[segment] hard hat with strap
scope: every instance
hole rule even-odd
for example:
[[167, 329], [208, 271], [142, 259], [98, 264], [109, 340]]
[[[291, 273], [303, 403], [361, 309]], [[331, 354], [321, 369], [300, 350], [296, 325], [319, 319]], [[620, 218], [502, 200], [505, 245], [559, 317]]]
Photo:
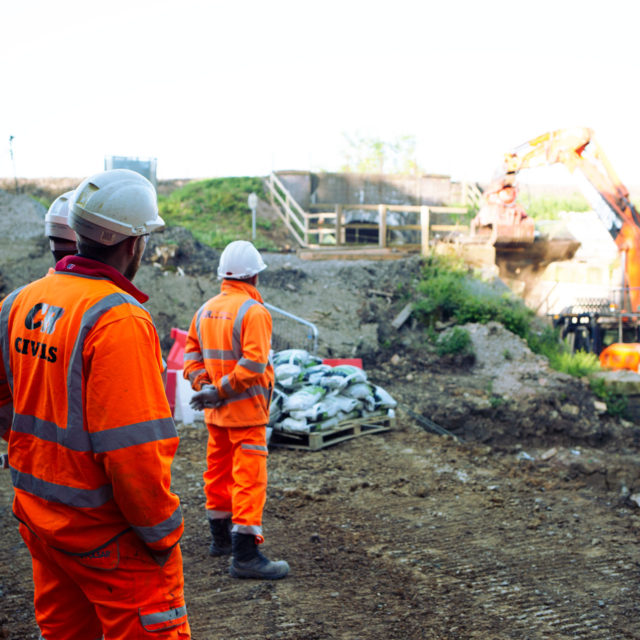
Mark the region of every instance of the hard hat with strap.
[[139, 173], [126, 169], [115, 169], [93, 175], [82, 182], [75, 191], [69, 205], [69, 224], [79, 234], [104, 245], [113, 245], [128, 237], [145, 235], [163, 228], [164, 222], [158, 213], [156, 192], [151, 182]]
[[218, 269], [218, 278], [222, 279], [226, 278], [231, 279], [243, 279], [251, 277], [257, 274], [267, 268], [260, 254], [251, 242], [242, 240], [232, 242], [225, 247], [220, 258]]
[[68, 191], [56, 198], [49, 208], [45, 216], [45, 235], [51, 238], [53, 237], [76, 242], [75, 232], [70, 227], [68, 223], [69, 207], [69, 202], [74, 192]]

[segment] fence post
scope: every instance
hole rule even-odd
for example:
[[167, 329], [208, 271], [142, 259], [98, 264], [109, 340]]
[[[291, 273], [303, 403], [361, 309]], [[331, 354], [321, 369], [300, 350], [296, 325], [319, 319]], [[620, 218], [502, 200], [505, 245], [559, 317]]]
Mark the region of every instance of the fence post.
[[[304, 220], [304, 230], [303, 234], [304, 242], [305, 246], [309, 247], [309, 220], [310, 216], [305, 213], [304, 214], [303, 216]], [[320, 234], [318, 234], [318, 244], [320, 244], [320, 238], [321, 238]]]
[[285, 205], [286, 203], [285, 212], [285, 217], [288, 224], [290, 224], [290, 209], [291, 211], [290, 204], [290, 198], [288, 192], [287, 192], [285, 196]]
[[422, 256], [427, 256], [429, 252], [429, 238], [430, 216], [429, 206], [421, 206], [420, 209], [421, 241], [421, 252]]
[[379, 247], [386, 247], [387, 223], [387, 206], [383, 204], [378, 204], [379, 218]]
[[336, 204], [335, 207], [336, 218], [335, 225], [335, 229], [336, 245], [340, 245], [343, 244], [342, 231], [342, 218], [343, 208], [342, 204]]

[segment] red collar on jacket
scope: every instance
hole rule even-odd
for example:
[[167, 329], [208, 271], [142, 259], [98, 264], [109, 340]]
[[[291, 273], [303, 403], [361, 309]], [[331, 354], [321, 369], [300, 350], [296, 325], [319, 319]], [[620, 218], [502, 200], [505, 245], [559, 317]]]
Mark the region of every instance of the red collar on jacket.
[[96, 260], [77, 255], [73, 256], [67, 256], [63, 258], [57, 263], [55, 268], [57, 272], [70, 272], [93, 277], [106, 278], [110, 280], [119, 287], [134, 297], [138, 302], [143, 303], [149, 299], [149, 296], [140, 290], [129, 280], [117, 270], [109, 265], [103, 263]]
[[244, 281], [229, 279], [223, 279], [221, 287], [221, 293], [243, 293], [249, 296], [258, 302], [263, 303], [263, 298], [256, 287]]

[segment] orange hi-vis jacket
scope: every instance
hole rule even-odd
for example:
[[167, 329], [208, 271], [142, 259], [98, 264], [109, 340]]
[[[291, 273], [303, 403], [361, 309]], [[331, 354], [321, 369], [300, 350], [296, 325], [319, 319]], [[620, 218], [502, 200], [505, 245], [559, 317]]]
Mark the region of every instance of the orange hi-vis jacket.
[[207, 301], [196, 313], [191, 323], [186, 342], [183, 375], [197, 391], [205, 384], [215, 384], [223, 403], [217, 408], [205, 408], [205, 422], [222, 427], [265, 426], [269, 420], [269, 408], [274, 382], [273, 366], [269, 357], [271, 345], [272, 319], [257, 288], [247, 282], [225, 279], [222, 283], [220, 294]]
[[51, 547], [73, 554], [85, 554], [96, 550], [131, 528], [153, 552], [164, 552], [177, 544], [183, 532], [183, 519], [178, 496], [171, 492], [171, 464], [178, 446], [178, 438], [161, 378], [161, 353], [157, 333], [150, 316], [141, 304], [149, 298], [112, 267], [78, 256], [68, 256], [59, 262], [54, 273], [9, 294], [0, 304], [0, 433], [8, 442], [11, 475], [15, 490], [13, 509], [15, 516]]

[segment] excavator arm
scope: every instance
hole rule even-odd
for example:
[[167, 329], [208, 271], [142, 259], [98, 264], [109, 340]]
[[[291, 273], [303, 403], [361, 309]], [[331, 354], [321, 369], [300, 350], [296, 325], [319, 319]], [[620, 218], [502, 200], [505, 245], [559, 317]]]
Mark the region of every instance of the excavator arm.
[[629, 199], [629, 192], [623, 184], [589, 128], [572, 128], [548, 132], [514, 148], [506, 154], [492, 181], [483, 194], [484, 201], [478, 214], [471, 224], [472, 233], [477, 234], [490, 230], [493, 243], [498, 246], [516, 242], [531, 243], [534, 239], [533, 223], [517, 200], [517, 175], [521, 170], [562, 163], [577, 179], [581, 190], [622, 253], [624, 264], [625, 281], [623, 288], [629, 292], [625, 307], [634, 312], [640, 311], [640, 216]]

